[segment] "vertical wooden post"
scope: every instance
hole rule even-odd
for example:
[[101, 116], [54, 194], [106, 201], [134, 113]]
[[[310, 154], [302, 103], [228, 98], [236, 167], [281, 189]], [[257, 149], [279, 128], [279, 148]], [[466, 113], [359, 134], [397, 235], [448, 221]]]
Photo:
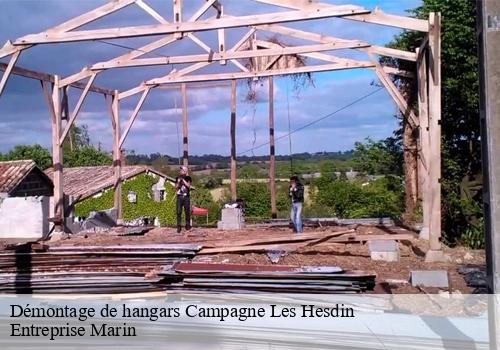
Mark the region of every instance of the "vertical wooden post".
[[[173, 0], [173, 3], [174, 23], [178, 23], [182, 22], [182, 0]], [[183, 34], [178, 32], [177, 31], [174, 35], [175, 38], [177, 39], [181, 39], [183, 36]]]
[[122, 224], [122, 192], [121, 165], [122, 167], [121, 160], [120, 135], [121, 130], [120, 128], [119, 105], [118, 92], [116, 89], [113, 96], [112, 105], [112, 109], [113, 143], [113, 159], [114, 181], [114, 208], [117, 212], [117, 224]]
[[430, 210], [429, 234], [430, 248], [426, 255], [426, 262], [441, 261], [445, 259], [441, 247], [440, 239], [441, 235], [441, 187], [440, 183], [441, 179], [441, 128], [440, 124], [441, 114], [441, 44], [440, 31], [441, 18], [440, 14], [431, 12], [429, 16], [429, 83], [429, 125], [430, 147], [429, 172], [430, 190]]
[[54, 232], [64, 232], [64, 201], [63, 178], [63, 161], [62, 146], [60, 140], [62, 123], [61, 116], [61, 104], [60, 89], [59, 85], [60, 77], [56, 75], [54, 77], [54, 84], [52, 92], [52, 104], [53, 108], [52, 119], [52, 148], [53, 170], [54, 198], [53, 204], [54, 206], [53, 211], [55, 220], [56, 219]]
[[272, 218], [277, 218], [276, 197], [275, 169], [275, 148], [274, 125], [274, 89], [273, 78], [271, 75], [268, 79], [269, 87], [269, 126], [270, 148], [270, 156], [269, 177], [270, 181], [271, 203], [271, 208]]
[[231, 108], [230, 125], [231, 159], [231, 198], [234, 202], [237, 198], [237, 174], [236, 151], [236, 143], [235, 139], [236, 125], [236, 80], [233, 79], [231, 82]]
[[183, 137], [183, 165], [187, 167], [189, 162], [188, 161], [188, 134], [187, 111], [187, 100], [186, 83], [182, 83], [181, 85], [182, 103], [182, 115]]
[[419, 156], [418, 171], [420, 195], [423, 217], [423, 225], [418, 238], [429, 240], [430, 206], [429, 166], [430, 153], [429, 144], [430, 141], [429, 136], [428, 98], [427, 67], [426, 56], [427, 52], [419, 52], [417, 48], [417, 80], [418, 84], [419, 136]]

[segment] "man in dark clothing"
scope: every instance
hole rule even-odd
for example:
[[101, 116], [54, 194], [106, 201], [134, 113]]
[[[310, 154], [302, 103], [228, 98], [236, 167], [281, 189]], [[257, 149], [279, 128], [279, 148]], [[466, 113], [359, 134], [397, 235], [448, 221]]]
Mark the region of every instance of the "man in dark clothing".
[[181, 231], [181, 222], [182, 210], [184, 207], [185, 221], [185, 227], [188, 231], [191, 227], [190, 223], [191, 217], [190, 195], [191, 185], [191, 178], [188, 174], [188, 168], [183, 165], [180, 169], [179, 174], [176, 178], [176, 197], [177, 201], [176, 203], [177, 225], [177, 232], [180, 233]]
[[304, 198], [304, 186], [300, 182], [297, 176], [292, 176], [290, 179], [289, 195], [292, 201], [291, 214], [291, 220], [294, 226], [294, 231], [298, 233], [303, 233], [302, 213]]

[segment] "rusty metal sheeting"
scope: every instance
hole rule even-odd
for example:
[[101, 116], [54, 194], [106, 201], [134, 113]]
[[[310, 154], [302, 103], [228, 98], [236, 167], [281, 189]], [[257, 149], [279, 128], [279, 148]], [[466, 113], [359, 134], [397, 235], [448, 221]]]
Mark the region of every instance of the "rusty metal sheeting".
[[37, 244], [26, 244], [12, 247], [0, 253], [0, 293], [122, 293], [156, 291], [162, 288], [158, 283], [161, 279], [155, 276], [155, 272], [171, 267], [176, 263], [192, 259], [201, 247], [200, 245], [178, 244], [95, 246], [70, 246], [48, 247]]
[[164, 279], [158, 283], [175, 290], [181, 289], [194, 291], [254, 292], [321, 293], [358, 293], [373, 289], [375, 284], [375, 275], [357, 271], [345, 271], [335, 266], [299, 266], [277, 265], [248, 265], [226, 264], [184, 263], [178, 263], [171, 268], [158, 274]]

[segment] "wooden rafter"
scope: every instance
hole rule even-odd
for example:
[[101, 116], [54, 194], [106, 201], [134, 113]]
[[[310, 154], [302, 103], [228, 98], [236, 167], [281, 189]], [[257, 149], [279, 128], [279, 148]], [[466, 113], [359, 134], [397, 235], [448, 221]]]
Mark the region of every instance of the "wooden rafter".
[[145, 82], [145, 86], [151, 85], [166, 84], [182, 82], [192, 82], [224, 80], [239, 79], [253, 78], [275, 76], [302, 73], [308, 73], [341, 70], [363, 68], [370, 68], [374, 67], [374, 63], [366, 62], [368, 63], [350, 64], [325, 64], [292, 68], [278, 69], [263, 71], [246, 72], [224, 73], [213, 74], [191, 75], [178, 77], [174, 76], [169, 76], [159, 79], [155, 79]]
[[[387, 14], [377, 8], [367, 14], [359, 15], [354, 14], [350, 16], [344, 16], [343, 18], [351, 20], [383, 25], [424, 32], [428, 31], [427, 21], [418, 19], [401, 16]], [[272, 5], [283, 7], [288, 9], [303, 10], [313, 7], [323, 9], [340, 8], [344, 5], [335, 5], [323, 3], [312, 2], [309, 0], [253, 0], [255, 1]]]
[[[168, 45], [176, 41], [178, 39], [173, 35], [168, 35], [168, 36], [145, 45], [127, 53], [107, 61], [105, 63], [116, 63], [122, 61], [126, 61], [135, 59], [153, 51]], [[89, 77], [93, 73], [90, 69], [84, 68], [81, 72], [74, 74], [63, 79], [61, 81], [62, 86], [64, 86]], [[207, 3], [203, 6], [194, 14], [189, 18], [188, 22], [192, 22], [198, 20], [210, 7], [214, 1], [207, 1]], [[193, 41], [205, 50], [209, 50], [211, 49], [195, 36], [189, 36]], [[183, 33], [187, 36], [192, 33]], [[209, 2], [210, 6], [206, 6]]]
[[[368, 53], [372, 53], [385, 56], [411, 61], [416, 61], [416, 54], [412, 52], [373, 45], [370, 44], [364, 41], [356, 40], [347, 40], [321, 34], [301, 30], [279, 25], [269, 25], [265, 25], [255, 26], [254, 28], [274, 33], [319, 43], [334, 43], [340, 47], [345, 46], [345, 48], [351, 48]], [[352, 45], [352, 48], [347, 46]]]
[[[45, 33], [57, 34], [71, 31], [84, 25], [92, 22], [121, 9], [134, 3], [137, 0], [116, 0], [108, 3], [93, 10], [87, 12], [83, 14], [52, 28], [48, 29]], [[33, 45], [15, 45], [8, 41], [0, 51], [0, 59], [6, 56], [30, 47]]]
[[[160, 78], [172, 77], [176, 77], [178, 78], [197, 70], [208, 66], [211, 62], [199, 62], [175, 72], [172, 72], [165, 76]], [[119, 94], [119, 98], [122, 99], [133, 95], [142, 92], [146, 87], [147, 89], [146, 82], [136, 87], [123, 92]], [[244, 43], [255, 33], [255, 29], [250, 29], [231, 49], [226, 52], [231, 53], [241, 48]]]
[[350, 48], [350, 44], [344, 46], [330, 43], [322, 44], [283, 47], [279, 45], [271, 49], [250, 50], [194, 55], [177, 56], [163, 57], [147, 58], [116, 62], [108, 62], [93, 65], [90, 70], [100, 70], [112, 68], [134, 67], [143, 66], [163, 65], [176, 64], [220, 61], [234, 59], [242, 59], [254, 57], [260, 57], [282, 55], [288, 55], [326, 51], [339, 49]]
[[27, 35], [14, 41], [13, 45], [41, 44], [82, 41], [94, 40], [128, 38], [133, 37], [180, 33], [187, 32], [206, 31], [227, 28], [234, 28], [265, 24], [293, 22], [305, 20], [328, 18], [329, 17], [341, 17], [356, 14], [365, 14], [370, 12], [358, 6], [343, 6], [340, 8], [320, 8], [313, 7], [302, 10], [297, 10], [257, 15], [253, 15], [234, 17], [223, 17], [219, 19], [215, 19], [192, 22], [173, 23], [114, 28], [75, 31], [58, 33], [54, 33], [50, 31], [34, 34]]

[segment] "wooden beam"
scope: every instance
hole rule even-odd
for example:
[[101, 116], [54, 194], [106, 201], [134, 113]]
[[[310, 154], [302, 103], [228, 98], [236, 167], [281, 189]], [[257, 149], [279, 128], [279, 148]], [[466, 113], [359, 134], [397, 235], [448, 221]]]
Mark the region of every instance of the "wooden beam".
[[372, 45], [364, 41], [356, 40], [347, 40], [316, 33], [304, 31], [279, 25], [260, 25], [253, 28], [279, 34], [289, 36], [300, 39], [321, 43], [332, 43], [340, 49], [348, 48], [357, 49], [360, 51], [406, 60], [411, 61], [416, 61], [416, 57], [415, 53], [402, 50], [395, 49]]
[[269, 106], [269, 132], [270, 156], [269, 179], [270, 184], [271, 204], [271, 210], [272, 218], [277, 218], [276, 193], [276, 182], [275, 178], [276, 174], [275, 153], [275, 135], [274, 112], [274, 87], [273, 78], [271, 75], [268, 79]]
[[[135, 2], [135, 0], [115, 0], [117, 1], [112, 1], [102, 6], [76, 17], [59, 25], [46, 30], [47, 33], [58, 33], [70, 31], [80, 27], [121, 9]], [[33, 45], [13, 45], [9, 40], [0, 50], [0, 58], [1, 58], [19, 51], [30, 48]]]
[[114, 94], [112, 103], [113, 133], [113, 158], [114, 180], [114, 208], [117, 212], [117, 223], [121, 224], [123, 216], [122, 213], [122, 189], [121, 166], [122, 168], [121, 159], [121, 149], [119, 145], [120, 139], [120, 125], [119, 106], [118, 91], [116, 90]]
[[[178, 79], [180, 77], [207, 66], [211, 63], [208, 62], [200, 62], [184, 68], [177, 72], [172, 72], [167, 75], [159, 78], [161, 79], [166, 78], [172, 78], [174, 77]], [[136, 87], [120, 93], [119, 98], [121, 99], [142, 92], [147, 87], [145, 83], [143, 83]], [[237, 50], [255, 33], [255, 29], [250, 29], [227, 53], [231, 53]]]
[[143, 10], [156, 20], [161, 23], [167, 23], [163, 16], [162, 16], [155, 10], [142, 0], [136, 0], [135, 3]]
[[379, 62], [371, 55], [372, 62], [375, 64], [375, 72], [379, 79], [395, 102], [402, 115], [406, 117], [414, 127], [418, 127], [418, 119], [413, 111], [394, 83], [383, 69]]
[[[266, 49], [250, 50], [227, 52], [178, 56], [162, 57], [135, 59], [126, 61], [110, 62], [106, 62], [95, 64], [89, 68], [92, 70], [101, 70], [115, 68], [135, 67], [144, 66], [165, 65], [204, 62], [210, 63], [214, 61], [219, 61], [233, 59], [240, 59], [256, 57], [265, 57], [285, 55], [289, 55], [327, 51], [339, 49], [337, 45], [329, 43], [321, 44], [284, 47], [274, 44], [273, 48]], [[337, 57], [337, 62], [342, 59]], [[257, 41], [258, 44], [263, 41]]]
[[140, 99], [130, 117], [128, 121], [125, 129], [119, 141], [119, 145], [120, 149], [121, 149], [131, 128], [132, 127], [141, 108], [146, 98], [149, 93], [150, 89], [149, 88], [145, 90], [144, 91]]
[[189, 158], [188, 153], [188, 132], [187, 109], [187, 97], [186, 84], [184, 83], [182, 84], [181, 84], [182, 106], [182, 118], [183, 140], [183, 165], [187, 167], [189, 162], [188, 159]]
[[[218, 34], [218, 51], [221, 55], [222, 54], [226, 51], [225, 42], [225, 30], [222, 28], [217, 30]], [[221, 4], [219, 7], [220, 10], [217, 18], [222, 18], [223, 14], [224, 14], [223, 7]], [[223, 59], [219, 61], [221, 65], [225, 65], [227, 60]]]
[[[106, 61], [107, 63], [122, 61], [127, 61], [136, 58], [160, 48], [165, 46], [177, 40], [174, 35], [170, 35], [150, 43], [110, 60]], [[85, 68], [80, 72], [72, 75], [65, 78], [60, 81], [63, 86], [83, 79], [88, 77], [92, 74], [91, 70]], [[205, 9], [205, 3], [187, 22], [192, 22], [197, 20], [200, 16], [204, 14], [208, 8]], [[185, 33], [187, 36], [205, 50], [207, 46], [193, 35], [194, 36], [190, 35], [193, 33]], [[166, 20], [159, 22], [162, 23], [168, 23]]]
[[17, 61], [21, 52], [22, 51], [17, 51], [12, 55], [10, 60], [4, 72], [0, 81], [0, 96], [1, 96], [4, 90], [8, 80]]
[[79, 112], [86, 98], [91, 87], [95, 79], [97, 74], [93, 74], [90, 78], [85, 88], [81, 94], [79, 100], [78, 100], [76, 105], [72, 112], [70, 117], [61, 136], [60, 140], [60, 144], [62, 145], [66, 137], [70, 131], [73, 124], [76, 119]]
[[363, 68], [371, 68], [375, 66], [370, 61], [369, 63], [359, 64], [327, 64], [307, 66], [293, 68], [277, 69], [265, 71], [245, 72], [225, 73], [221, 73], [197, 75], [193, 75], [177, 77], [173, 76], [150, 80], [145, 83], [147, 85], [153, 85], [186, 82], [191, 82], [212, 81], [223, 80], [242, 79], [274, 76], [300, 73], [333, 71], [340, 70]]
[[[177, 24], [182, 23], [182, 0], [173, 0], [173, 12], [174, 18], [173, 22]], [[181, 39], [182, 37], [182, 32], [175, 32], [174, 35], [176, 38], [177, 39]]]
[[237, 196], [237, 171], [236, 148], [236, 80], [231, 80], [231, 104], [230, 127], [230, 136], [231, 148], [230, 152], [231, 156], [231, 182], [230, 186], [231, 192], [231, 199], [236, 202]]
[[249, 26], [263, 24], [267, 24], [308, 20], [332, 17], [339, 17], [356, 14], [365, 14], [369, 12], [361, 7], [349, 6], [341, 9], [331, 8], [318, 8], [312, 7], [305, 10], [280, 12], [257, 15], [253, 15], [234, 17], [224, 17], [220, 19], [168, 24], [161, 24], [126, 27], [75, 31], [60, 33], [45, 32], [27, 35], [16, 40], [13, 45], [40, 44], [94, 40], [111, 39], [180, 33], [187, 32], [206, 31], [227, 28], [232, 28]]
[[[428, 29], [426, 21], [409, 17], [385, 14], [384, 12], [377, 8], [374, 9], [374, 10], [364, 15], [358, 15], [346, 16], [343, 18], [351, 20], [377, 24], [411, 30], [426, 32], [429, 30]], [[290, 9], [303, 10], [313, 6], [324, 9], [329, 8], [341, 8], [346, 5], [334, 5], [323, 3], [312, 2], [308, 0], [297, 1], [297, 0], [292, 1], [288, 0], [255, 0], [255, 1], [283, 7]]]
[[417, 60], [418, 91], [419, 125], [419, 157], [418, 172], [421, 201], [423, 217], [423, 226], [418, 237], [424, 239], [429, 239], [429, 227], [431, 214], [430, 209], [430, 198], [429, 165], [428, 161], [430, 157], [430, 150], [429, 146], [430, 142], [429, 129], [428, 106], [427, 64], [425, 54], [422, 56], [418, 50], [419, 61]]
[[[11, 74], [12, 74], [42, 81], [54, 83], [54, 75], [39, 72], [18, 67], [13, 67]], [[99, 87], [92, 85], [89, 90], [93, 92], [99, 93], [107, 95], [112, 95], [113, 91], [105, 88]], [[85, 89], [87, 84], [74, 82], [70, 84], [71, 87], [83, 90]], [[0, 70], [4, 72], [7, 68], [7, 64], [0, 62]], [[92, 76], [96, 72], [90, 72], [92, 73], [88, 76]]]
[[429, 237], [430, 249], [426, 256], [426, 261], [430, 262], [443, 259], [440, 240], [441, 234], [441, 127], [441, 41], [441, 14], [431, 12], [429, 15], [429, 77], [429, 129], [430, 149], [429, 164], [430, 198], [430, 208], [429, 210], [431, 214], [429, 226]]
[[[62, 124], [61, 115], [61, 102], [60, 93], [59, 78], [56, 74], [54, 77], [54, 84], [52, 92], [52, 105], [51, 112], [53, 112], [51, 120], [52, 130], [52, 157], [54, 194], [53, 203], [53, 210], [54, 218], [56, 218], [55, 227], [55, 232], [64, 232], [65, 228], [64, 222], [65, 218], [64, 211], [63, 168], [63, 154], [62, 145], [60, 142], [61, 128]], [[43, 84], [44, 92], [47, 96], [49, 94], [48, 85], [45, 81]]]

